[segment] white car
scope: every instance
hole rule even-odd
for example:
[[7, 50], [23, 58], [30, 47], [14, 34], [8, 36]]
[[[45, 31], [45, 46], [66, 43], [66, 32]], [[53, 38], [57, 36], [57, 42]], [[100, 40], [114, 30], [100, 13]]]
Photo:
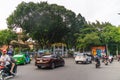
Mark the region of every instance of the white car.
[[92, 63], [92, 59], [90, 55], [82, 53], [80, 53], [76, 55], [75, 60], [76, 64], [80, 63], [78, 62], [85, 63]]

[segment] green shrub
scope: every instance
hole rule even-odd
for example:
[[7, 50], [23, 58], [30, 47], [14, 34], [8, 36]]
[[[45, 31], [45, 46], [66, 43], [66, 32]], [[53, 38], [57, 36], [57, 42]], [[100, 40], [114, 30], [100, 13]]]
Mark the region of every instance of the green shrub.
[[14, 50], [14, 55], [19, 53], [20, 51], [20, 50], [17, 46]]

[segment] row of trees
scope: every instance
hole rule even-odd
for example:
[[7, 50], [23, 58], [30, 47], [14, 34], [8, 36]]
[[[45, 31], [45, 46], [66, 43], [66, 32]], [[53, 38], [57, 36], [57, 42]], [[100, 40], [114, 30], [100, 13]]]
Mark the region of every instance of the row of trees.
[[101, 23], [98, 21], [95, 22], [97, 23], [90, 23], [84, 26], [84, 28], [80, 30], [80, 34], [78, 34], [77, 43], [77, 47], [81, 49], [82, 48], [84, 50], [88, 50], [92, 48], [90, 47], [97, 46], [106, 46], [107, 53], [109, 56], [110, 52], [111, 54], [115, 54], [117, 53], [118, 55], [118, 50], [120, 50], [119, 48], [120, 38], [120, 27], [118, 27], [114, 26], [109, 23]]
[[[67, 44], [68, 48], [72, 48], [73, 47], [77, 49], [79, 49], [86, 50], [86, 51], [90, 50], [92, 46], [98, 46], [103, 45], [107, 47], [107, 54], [109, 48], [109, 52], [115, 53], [115, 51], [119, 52], [120, 34], [120, 27], [118, 27], [114, 26], [107, 22], [103, 23], [101, 23], [98, 21], [94, 22], [96, 23], [91, 23], [87, 22], [83, 16], [81, 16], [81, 14], [76, 15], [73, 11], [67, 9], [63, 6], [61, 6], [54, 4], [49, 4], [46, 2], [35, 3], [31, 2], [27, 3], [25, 2], [23, 2], [19, 4], [16, 9], [7, 19], [8, 28], [11, 30], [12, 28], [13, 30], [13, 25], [20, 25], [24, 30], [27, 35], [29, 33], [32, 38], [38, 41], [41, 48], [46, 47], [50, 47], [51, 44], [58, 42], [62, 42]], [[14, 37], [9, 38], [12, 39], [16, 37]], [[3, 31], [2, 34], [4, 33]], [[1, 40], [1, 36], [0, 38]]]

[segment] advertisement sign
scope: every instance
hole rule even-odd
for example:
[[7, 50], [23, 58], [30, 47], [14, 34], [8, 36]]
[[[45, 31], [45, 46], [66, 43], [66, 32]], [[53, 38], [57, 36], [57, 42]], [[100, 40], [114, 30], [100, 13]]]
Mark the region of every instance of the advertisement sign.
[[92, 55], [95, 56], [97, 55], [101, 57], [101, 56], [106, 54], [106, 50], [105, 46], [100, 46], [96, 47], [92, 47]]

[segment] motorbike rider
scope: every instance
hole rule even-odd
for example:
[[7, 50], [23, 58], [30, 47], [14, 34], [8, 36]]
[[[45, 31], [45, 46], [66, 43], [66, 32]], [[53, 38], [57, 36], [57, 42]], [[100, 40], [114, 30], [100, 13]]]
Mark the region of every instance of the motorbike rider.
[[15, 65], [11, 60], [9, 55], [7, 55], [7, 50], [5, 48], [3, 51], [2, 49], [2, 54], [0, 58], [1, 58], [2, 62], [4, 62], [6, 67], [8, 67], [8, 69], [6, 69], [9, 74], [13, 74], [14, 76], [13, 71]]
[[10, 51], [10, 49], [7, 53], [9, 56], [11, 60], [12, 65], [10, 73], [11, 72], [13, 75], [15, 71], [15, 68], [17, 68], [16, 63], [16, 62], [13, 58], [13, 51]]
[[103, 58], [105, 58], [105, 62], [104, 60], [105, 65], [108, 65], [108, 56], [107, 55]]
[[102, 55], [102, 62], [106, 61], [105, 60], [105, 55]]
[[120, 55], [118, 55], [118, 61], [120, 61]]
[[100, 65], [100, 59], [98, 55], [97, 56], [96, 54], [95, 59], [96, 64]]
[[109, 57], [109, 62], [112, 63], [113, 61], [113, 56], [111, 54]]

